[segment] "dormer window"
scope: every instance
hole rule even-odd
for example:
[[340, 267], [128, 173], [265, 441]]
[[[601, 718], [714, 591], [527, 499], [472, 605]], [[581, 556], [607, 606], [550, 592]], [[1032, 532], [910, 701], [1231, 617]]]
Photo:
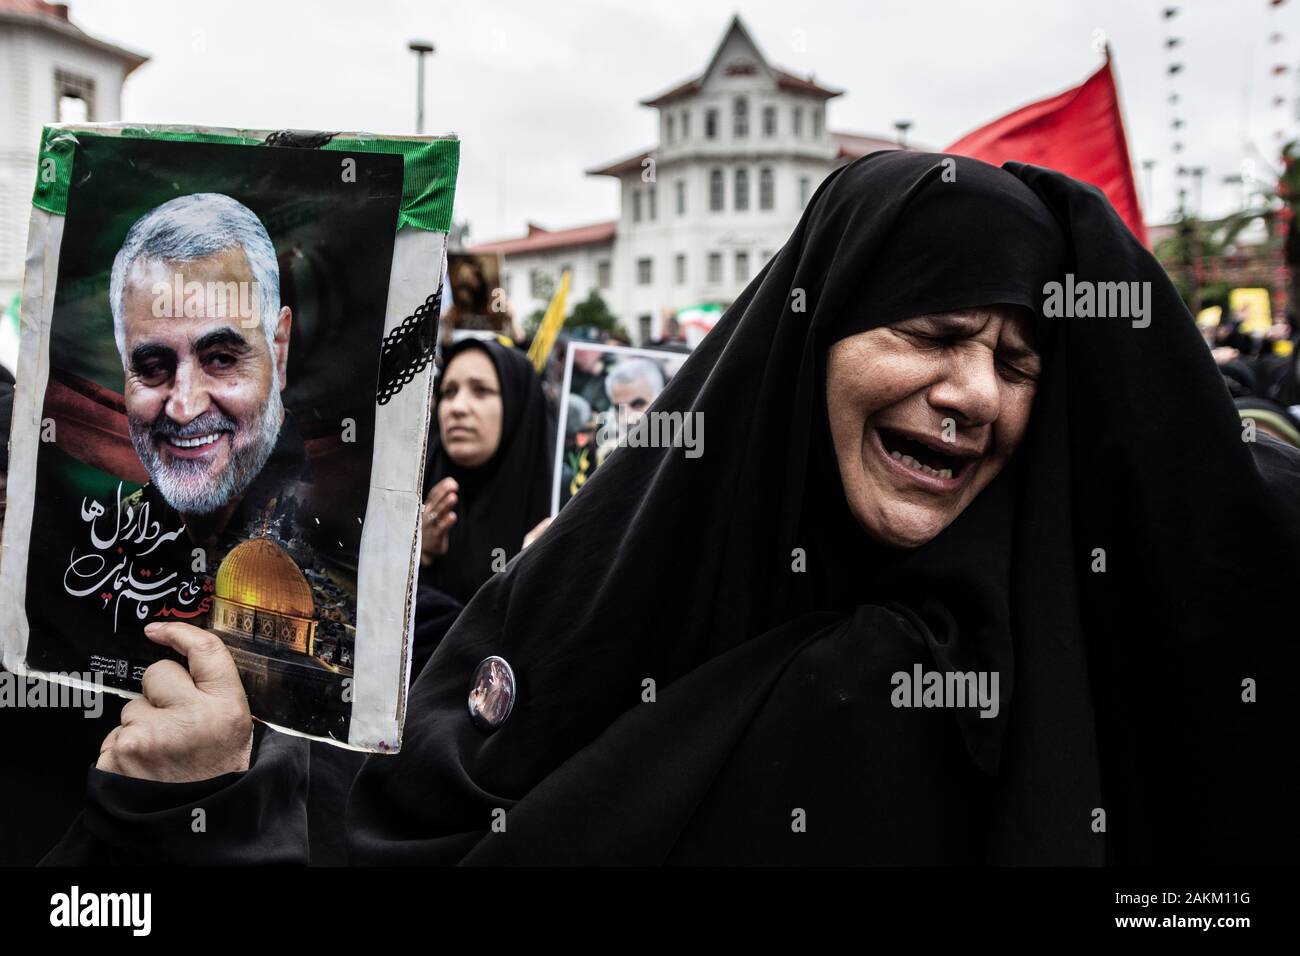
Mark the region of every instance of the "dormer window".
[[737, 97], [734, 102], [734, 118], [733, 135], [737, 138], [747, 138], [749, 131], [749, 121], [748, 100], [744, 97]]

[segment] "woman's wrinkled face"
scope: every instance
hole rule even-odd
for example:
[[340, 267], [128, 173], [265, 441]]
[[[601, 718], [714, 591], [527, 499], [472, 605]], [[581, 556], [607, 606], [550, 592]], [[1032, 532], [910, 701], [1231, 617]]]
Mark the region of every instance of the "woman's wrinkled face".
[[827, 402], [833, 442], [848, 506], [863, 528], [875, 539], [890, 546], [913, 549], [936, 537], [998, 474], [1023, 439], [1042, 365], [1034, 344], [1031, 313], [1019, 307], [998, 305], [911, 318], [842, 339], [830, 348], [827, 359]]
[[453, 462], [462, 467], [477, 467], [483, 465], [495, 454], [500, 442], [502, 431], [503, 406], [499, 378], [493, 362], [481, 348], [469, 348], [457, 355], [445, 369], [439, 386], [440, 398], [438, 409], [440, 436], [444, 448]]

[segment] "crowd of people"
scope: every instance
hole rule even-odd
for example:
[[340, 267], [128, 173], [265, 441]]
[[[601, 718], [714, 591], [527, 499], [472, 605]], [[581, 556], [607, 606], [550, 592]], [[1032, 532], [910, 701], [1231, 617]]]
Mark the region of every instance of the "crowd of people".
[[1251, 421], [1274, 437], [1295, 447], [1300, 447], [1300, 346], [1300, 332], [1292, 309], [1275, 312], [1271, 326], [1251, 333], [1246, 331], [1250, 324], [1247, 317], [1239, 313], [1215, 324], [1205, 324], [1202, 331], [1242, 417]]

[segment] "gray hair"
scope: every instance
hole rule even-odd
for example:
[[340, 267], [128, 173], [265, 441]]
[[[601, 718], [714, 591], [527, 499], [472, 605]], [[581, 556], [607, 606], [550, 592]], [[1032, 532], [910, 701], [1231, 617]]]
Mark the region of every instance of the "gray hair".
[[567, 395], [566, 416], [566, 428], [569, 433], [577, 433], [592, 418], [592, 409], [590, 403], [582, 397], [572, 393]]
[[141, 259], [187, 262], [210, 257], [228, 249], [241, 248], [254, 278], [263, 331], [269, 348], [273, 346], [280, 303], [280, 276], [275, 250], [265, 226], [250, 209], [228, 196], [216, 193], [195, 193], [170, 200], [149, 211], [132, 226], [114, 260], [111, 273], [109, 296], [117, 347], [126, 365], [124, 299], [127, 278], [133, 265]]
[[650, 386], [655, 397], [664, 389], [664, 379], [662, 369], [654, 361], [640, 357], [633, 357], [618, 362], [609, 372], [604, 381], [607, 397], [613, 400], [612, 389], [614, 385], [643, 381]]

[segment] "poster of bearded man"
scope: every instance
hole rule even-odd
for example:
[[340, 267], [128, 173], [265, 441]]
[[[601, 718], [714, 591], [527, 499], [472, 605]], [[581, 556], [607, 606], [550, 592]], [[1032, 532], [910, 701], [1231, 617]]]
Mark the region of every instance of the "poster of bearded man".
[[221, 638], [237, 664], [253, 716], [274, 727], [366, 751], [399, 749], [408, 675], [422, 474], [439, 299], [458, 160], [455, 138], [88, 125], [47, 127], [43, 135], [28, 245], [0, 591], [5, 668], [72, 684], [91, 676], [117, 694], [137, 696], [149, 666], [177, 654], [147, 637], [147, 624], [189, 623]]

